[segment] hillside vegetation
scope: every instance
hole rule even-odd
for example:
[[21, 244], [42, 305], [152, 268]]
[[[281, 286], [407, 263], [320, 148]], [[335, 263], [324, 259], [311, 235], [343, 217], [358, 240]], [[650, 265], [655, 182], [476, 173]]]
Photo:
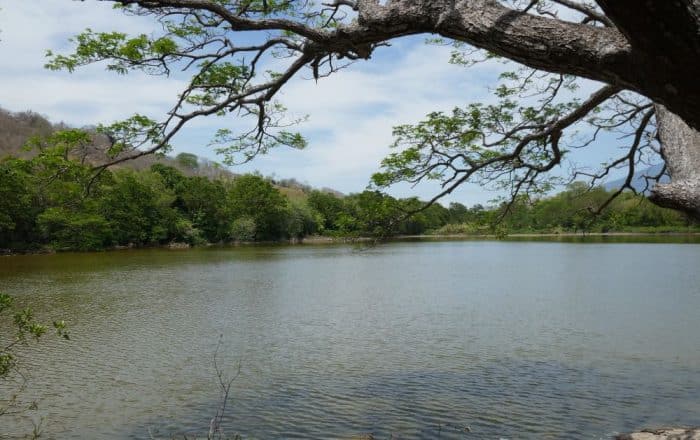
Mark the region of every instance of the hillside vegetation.
[[[0, 108], [0, 158], [10, 156], [28, 159], [35, 156], [40, 151], [36, 146], [33, 148], [28, 145], [33, 138], [45, 138], [53, 133], [72, 128], [63, 123], [52, 124], [46, 117], [32, 111], [18, 112], [11, 112]], [[124, 168], [135, 170], [145, 170], [158, 163], [170, 166], [189, 176], [197, 175], [212, 178], [221, 178], [234, 177], [232, 173], [219, 164], [188, 153], [182, 153], [175, 157], [160, 155], [148, 155], [113, 166], [117, 169]], [[89, 141], [73, 148], [70, 152], [71, 157], [81, 162], [92, 165], [99, 165], [119, 157], [109, 156], [108, 151], [110, 143], [108, 138], [96, 132], [95, 127], [83, 127], [81, 130], [89, 134]]]

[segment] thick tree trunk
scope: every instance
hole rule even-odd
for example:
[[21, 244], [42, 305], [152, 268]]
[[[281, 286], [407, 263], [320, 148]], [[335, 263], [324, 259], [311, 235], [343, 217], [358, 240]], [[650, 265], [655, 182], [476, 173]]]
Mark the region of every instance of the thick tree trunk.
[[[700, 63], [696, 62], [700, 56], [700, 0], [597, 0], [616, 27], [600, 27], [568, 22], [516, 11], [495, 0], [390, 0], [383, 2], [372, 0], [359, 0], [358, 23], [340, 30], [350, 43], [371, 43], [417, 33], [433, 33], [464, 42], [541, 70], [580, 76], [635, 91], [667, 107], [680, 116], [692, 127], [700, 130]], [[330, 34], [329, 38], [338, 41], [338, 35]]]
[[654, 187], [650, 199], [658, 205], [683, 211], [700, 221], [700, 132], [690, 127], [679, 117], [661, 105], [656, 105], [657, 126], [662, 144], [662, 153], [665, 159], [668, 172], [671, 178], [671, 184], [659, 184]]
[[[700, 58], [700, 0], [595, 0], [631, 45], [633, 59], [645, 70], [637, 78], [637, 90], [649, 97], [655, 102], [663, 104], [674, 113], [683, 117], [688, 125], [700, 130], [700, 124], [689, 115], [700, 111], [700, 106], [698, 80], [700, 76], [698, 59]], [[635, 69], [639, 66], [630, 66]]]

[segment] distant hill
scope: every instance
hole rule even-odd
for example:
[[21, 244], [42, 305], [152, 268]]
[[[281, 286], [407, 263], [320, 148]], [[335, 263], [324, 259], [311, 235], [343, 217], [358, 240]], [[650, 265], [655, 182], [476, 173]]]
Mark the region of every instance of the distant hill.
[[[659, 174], [663, 168], [663, 164], [658, 164], [636, 172], [631, 183], [632, 187], [639, 192], [644, 192], [647, 185], [644, 176], [655, 176]], [[624, 178], [609, 182], [604, 185], [604, 188], [609, 191], [613, 191], [619, 189], [624, 184], [625, 180]], [[664, 183], [668, 183], [670, 180], [668, 176], [664, 175], [659, 182]], [[651, 181], [649, 187], [653, 186]], [[648, 193], [649, 189], [645, 192]]]
[[[72, 128], [63, 123], [53, 124], [45, 117], [32, 111], [18, 112], [11, 112], [0, 108], [0, 157], [13, 156], [23, 158], [30, 158], [36, 153], [32, 151], [25, 151], [24, 146], [32, 136], [47, 136], [56, 131]], [[187, 176], [197, 175], [210, 178], [233, 178], [235, 175], [218, 163], [197, 156], [189, 153], [182, 153], [176, 157], [149, 155], [125, 162], [114, 167], [141, 170], [150, 168], [152, 164], [159, 163], [174, 167]], [[95, 132], [93, 127], [82, 127], [87, 131], [93, 133], [94, 144], [89, 146], [85, 154], [87, 162], [96, 165], [106, 163], [110, 158], [105, 154], [110, 145], [107, 138]]]
[[37, 135], [42, 136], [46, 136], [57, 130], [67, 127], [62, 124], [52, 124], [44, 117], [31, 111], [14, 113], [8, 111], [0, 108], [0, 156], [6, 156], [11, 155], [25, 158], [31, 156], [30, 152], [23, 151], [23, 147], [29, 138]]
[[[28, 159], [37, 153], [23, 149], [29, 139], [34, 136], [47, 136], [56, 131], [74, 128], [62, 123], [55, 124], [51, 122], [44, 116], [31, 111], [19, 112], [13, 112], [0, 108], [0, 158], [12, 156]], [[158, 163], [174, 167], [187, 176], [199, 176], [215, 179], [219, 178], [228, 179], [235, 178], [236, 174], [227, 169], [219, 163], [188, 153], [181, 153], [174, 157], [164, 156], [148, 155], [116, 165], [115, 168], [127, 168], [137, 170], [149, 169], [153, 164]], [[94, 132], [94, 127], [84, 127], [86, 131], [93, 132], [94, 144], [88, 147], [86, 154], [86, 159], [89, 163], [97, 165], [107, 162], [109, 159], [105, 152], [109, 147], [109, 142], [107, 138]], [[298, 199], [305, 198], [308, 193], [314, 189], [310, 185], [300, 182], [293, 178], [278, 179], [270, 177], [268, 179], [286, 195], [292, 199]], [[343, 197], [343, 193], [324, 187], [321, 191], [333, 194], [339, 197]]]

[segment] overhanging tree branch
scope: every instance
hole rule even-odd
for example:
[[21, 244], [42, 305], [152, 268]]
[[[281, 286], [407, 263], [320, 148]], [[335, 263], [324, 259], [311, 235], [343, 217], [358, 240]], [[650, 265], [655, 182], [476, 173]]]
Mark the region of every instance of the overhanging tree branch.
[[[123, 125], [104, 129], [123, 136], [116, 144], [113, 164], [156, 151], [166, 151], [172, 138], [190, 121], [203, 116], [230, 115], [254, 121], [252, 130], [222, 131], [217, 139], [233, 143], [220, 151], [231, 154], [243, 154], [245, 160], [279, 145], [303, 147], [303, 138], [286, 130], [287, 124], [276, 115], [283, 109], [272, 102], [276, 94], [290, 79], [307, 67], [317, 80], [337, 70], [339, 60], [369, 59], [376, 48], [405, 35], [432, 34], [458, 41], [539, 70], [601, 81], [615, 90], [631, 90], [670, 110], [693, 132], [700, 128], [700, 64], [687, 62], [700, 58], [700, 3], [696, 0], [682, 0], [670, 2], [596, 1], [599, 7], [575, 0], [508, 1], [486, 0], [361, 0], [335, 1], [317, 6], [305, 1], [175, 0], [103, 0], [122, 6], [127, 13], [154, 17], [163, 27], [163, 35], [130, 37], [120, 33], [98, 34], [87, 32], [76, 37], [77, 50], [72, 56], [54, 55], [48, 64], [50, 68], [72, 70], [79, 66], [105, 60], [109, 69], [122, 73], [137, 69], [152, 74], [169, 74], [175, 67], [196, 72], [164, 122], [136, 118]], [[504, 163], [494, 158], [505, 158], [510, 167], [487, 169], [486, 179], [509, 178], [515, 191], [537, 185], [539, 176], [561, 160], [560, 133], [539, 121], [503, 130], [494, 127], [486, 143], [496, 142], [493, 152], [485, 155], [489, 164]], [[431, 166], [416, 171], [412, 181], [430, 177], [439, 169], [451, 170], [451, 177], [445, 177], [444, 189], [452, 188], [475, 163], [483, 163], [464, 153], [446, 152], [438, 141], [430, 149]], [[560, 20], [551, 5], [568, 8], [583, 17], [581, 24]], [[281, 71], [260, 75], [258, 66], [272, 60], [288, 60]], [[521, 150], [495, 151], [508, 145], [524, 145]], [[254, 42], [240, 45], [240, 35], [248, 35]], [[558, 108], [558, 117], [574, 110]], [[700, 190], [689, 197], [700, 199]], [[507, 140], [499, 144], [498, 135]]]

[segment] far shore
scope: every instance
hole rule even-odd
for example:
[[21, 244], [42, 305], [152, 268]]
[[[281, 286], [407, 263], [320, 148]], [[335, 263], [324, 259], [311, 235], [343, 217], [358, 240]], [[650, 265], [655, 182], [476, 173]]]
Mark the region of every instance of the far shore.
[[227, 246], [283, 245], [310, 244], [316, 245], [327, 244], [346, 244], [376, 242], [382, 241], [387, 242], [409, 240], [438, 240], [445, 239], [456, 240], [460, 239], [491, 240], [506, 240], [510, 238], [576, 238], [601, 237], [700, 237], [700, 232], [693, 232], [671, 231], [669, 232], [574, 232], [552, 233], [514, 233], [501, 236], [493, 234], [436, 234], [414, 235], [399, 235], [381, 239], [365, 236], [358, 237], [326, 236], [315, 235], [297, 239], [253, 242], [251, 241], [220, 243], [207, 243], [199, 245], [191, 245], [187, 243], [176, 242], [163, 244], [140, 246], [117, 246], [96, 250], [53, 249], [49, 248], [20, 250], [6, 249], [0, 249], [0, 256], [47, 254], [70, 252], [96, 252], [119, 251], [134, 249], [160, 249], [183, 250], [206, 247]]
[[[503, 236], [503, 238], [518, 237], [526, 238], [539, 237], [571, 237], [610, 236], [700, 236], [700, 232], [668, 231], [670, 232], [574, 232], [552, 233], [510, 233]], [[497, 235], [493, 234], [427, 234], [423, 235], [403, 235], [392, 237], [398, 239], [431, 238], [497, 238]]]

